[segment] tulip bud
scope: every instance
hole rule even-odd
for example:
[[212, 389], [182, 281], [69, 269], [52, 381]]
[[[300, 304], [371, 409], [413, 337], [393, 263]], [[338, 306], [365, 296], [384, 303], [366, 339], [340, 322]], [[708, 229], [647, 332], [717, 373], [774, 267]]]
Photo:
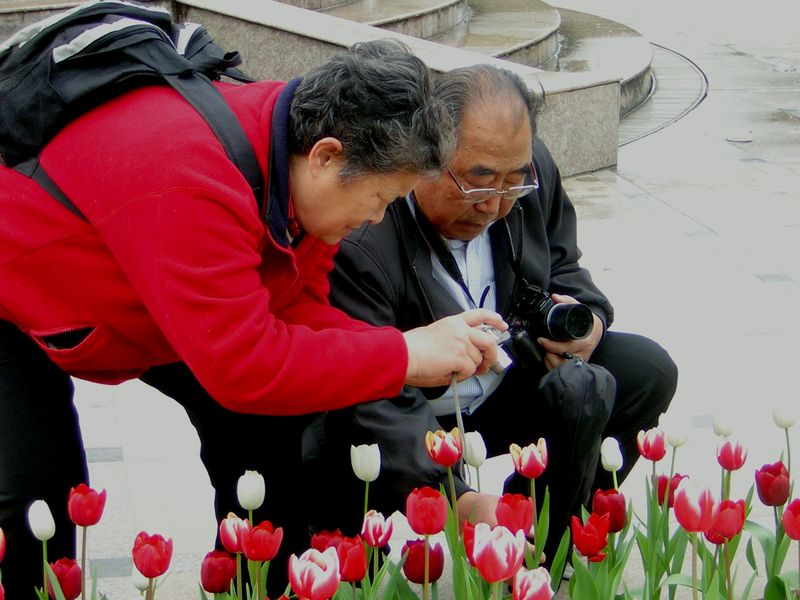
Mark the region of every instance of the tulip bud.
[[513, 533], [521, 530], [526, 535], [530, 534], [533, 524], [533, 516], [534, 508], [532, 499], [521, 494], [507, 494], [502, 495], [495, 508], [495, 515], [498, 524], [503, 526]]
[[236, 561], [228, 553], [221, 551], [215, 550], [206, 554], [201, 564], [200, 578], [202, 588], [207, 592], [217, 594], [229, 592], [232, 581], [236, 574]]
[[336, 592], [340, 581], [338, 556], [335, 548], [329, 548], [322, 553], [312, 548], [304, 552], [299, 558], [295, 555], [291, 555], [289, 560], [288, 571], [291, 588], [298, 597], [309, 600], [329, 600]]
[[780, 461], [775, 463], [763, 465], [755, 474], [756, 489], [761, 502], [767, 506], [782, 506], [788, 500], [789, 492], [789, 474], [784, 464]]
[[737, 470], [741, 468], [746, 460], [747, 452], [739, 442], [735, 442], [729, 438], [725, 438], [721, 444], [717, 447], [717, 458], [718, 462], [723, 469], [730, 471]]
[[393, 531], [393, 525], [391, 517], [386, 518], [380, 513], [374, 510], [369, 510], [365, 515], [361, 531], [361, 535], [370, 547], [375, 548], [382, 548], [388, 544]]
[[280, 527], [275, 528], [270, 521], [266, 520], [256, 526], [244, 531], [242, 537], [242, 551], [246, 558], [250, 560], [259, 562], [270, 561], [276, 556], [283, 538], [283, 529]]
[[523, 567], [516, 574], [514, 578], [513, 585], [512, 600], [552, 600], [554, 593], [551, 588], [551, 578], [546, 568], [540, 567], [532, 570], [528, 570]]
[[669, 509], [674, 506], [674, 495], [678, 485], [678, 483], [687, 476], [676, 473], [670, 480], [667, 475], [659, 475], [657, 479], [657, 487], [658, 501], [660, 505], [664, 505], [664, 500], [665, 494], [668, 494], [667, 499]]
[[365, 544], [359, 535], [352, 537], [348, 537], [344, 536], [336, 548], [339, 560], [340, 576], [341, 581], [346, 582], [355, 582], [363, 580], [366, 575], [367, 567], [367, 557]]
[[578, 551], [582, 555], [592, 562], [600, 562], [605, 558], [605, 554], [601, 551], [608, 545], [608, 536], [610, 516], [607, 514], [600, 515], [592, 512], [589, 516], [585, 524], [582, 524], [579, 518], [573, 515], [571, 525], [574, 546]]
[[480, 522], [475, 525], [472, 552], [472, 558], [477, 569], [482, 578], [488, 582], [495, 583], [513, 577], [522, 565], [527, 544], [525, 534], [521, 530], [513, 534], [506, 527], [499, 525], [492, 527], [487, 523]]
[[796, 498], [789, 503], [783, 513], [782, 520], [783, 527], [786, 534], [789, 538], [800, 542], [800, 498]]
[[487, 450], [484, 439], [478, 431], [472, 431], [466, 433], [464, 437], [465, 447], [464, 452], [466, 464], [475, 468], [479, 468], [485, 462], [487, 455]]
[[678, 448], [686, 443], [690, 434], [690, 429], [688, 421], [684, 418], [680, 417], [673, 413], [662, 413], [659, 419], [658, 426], [665, 433], [667, 442], [674, 448]]
[[548, 460], [548, 455], [546, 443], [544, 438], [540, 438], [536, 444], [530, 444], [523, 448], [515, 444], [511, 444], [509, 450], [516, 472], [530, 479], [538, 478], [542, 474], [546, 468]]
[[318, 550], [319, 552], [323, 552], [329, 547], [337, 548], [344, 536], [340, 529], [332, 530], [322, 530], [313, 534], [311, 537], [310, 544], [311, 548]]
[[220, 522], [219, 533], [220, 540], [225, 550], [233, 554], [242, 553], [242, 542], [244, 534], [251, 528], [250, 524], [247, 519], [243, 520], [238, 517], [234, 513], [230, 512], [227, 517]]
[[[407, 554], [405, 562], [403, 564], [403, 571], [407, 579], [413, 583], [424, 584], [424, 552], [427, 542], [421, 539], [407, 541], [402, 550], [402, 554]], [[441, 545], [437, 543], [429, 547], [429, 568], [428, 583], [432, 583], [438, 581], [441, 577], [443, 573], [444, 563], [444, 553]]]
[[788, 429], [795, 424], [795, 419], [790, 410], [789, 407], [781, 405], [777, 405], [773, 407], [773, 420], [778, 427], [784, 429]]
[[419, 535], [435, 535], [443, 530], [447, 519], [448, 505], [447, 498], [438, 491], [428, 487], [415, 489], [407, 496], [405, 516], [412, 530]]
[[[61, 589], [63, 595], [66, 600], [75, 600], [81, 594], [82, 578], [81, 568], [74, 559], [68, 558], [61, 558], [50, 565]], [[51, 599], [57, 598], [56, 593], [48, 577], [47, 583], [48, 595]]]
[[627, 522], [627, 511], [626, 500], [623, 494], [614, 489], [606, 490], [597, 489], [592, 499], [592, 512], [600, 515], [609, 514], [609, 532], [614, 533], [621, 531], [625, 526]]
[[603, 440], [600, 448], [601, 458], [601, 464], [606, 471], [615, 472], [621, 469], [623, 465], [623, 458], [618, 440], [612, 437], [608, 437]]
[[240, 477], [237, 483], [237, 495], [239, 503], [245, 510], [254, 510], [259, 508], [263, 503], [265, 496], [265, 484], [263, 476], [256, 471], [250, 470], [246, 470], [244, 474]]
[[53, 516], [47, 503], [43, 500], [37, 500], [30, 505], [28, 512], [28, 520], [29, 526], [34, 536], [41, 541], [46, 541], [53, 537], [55, 530], [55, 524]]
[[98, 523], [102, 515], [106, 501], [106, 489], [99, 492], [82, 483], [76, 487], [70, 489], [68, 501], [68, 513], [72, 522], [78, 526], [85, 527], [94, 525]]
[[676, 518], [682, 527], [688, 532], [705, 532], [712, 524], [715, 501], [709, 489], [697, 486], [687, 478], [679, 483], [675, 493], [674, 506], [674, 511]]
[[168, 569], [172, 556], [173, 546], [173, 542], [171, 538], [166, 540], [159, 534], [148, 535], [146, 532], [142, 531], [136, 537], [132, 551], [133, 562], [139, 572], [146, 577], [153, 578], [163, 575]]
[[716, 544], [730, 540], [741, 532], [744, 526], [746, 509], [744, 500], [735, 501], [727, 499], [719, 503], [714, 509], [711, 524], [706, 533], [706, 537]]
[[645, 459], [656, 462], [662, 459], [666, 455], [665, 438], [664, 432], [657, 428], [652, 428], [646, 431], [640, 431], [637, 436], [637, 445], [640, 453]]
[[719, 415], [714, 415], [712, 421], [712, 427], [715, 434], [722, 437], [730, 436], [733, 430], [727, 417], [723, 417]]
[[450, 433], [440, 430], [435, 432], [427, 431], [425, 438], [425, 443], [426, 449], [429, 455], [434, 462], [446, 468], [454, 466], [462, 456], [463, 450], [463, 443], [458, 428], [454, 428]]
[[356, 476], [361, 480], [365, 482], [371, 482], [378, 478], [381, 464], [380, 451], [377, 444], [363, 444], [356, 446], [351, 444], [351, 462], [352, 468]]

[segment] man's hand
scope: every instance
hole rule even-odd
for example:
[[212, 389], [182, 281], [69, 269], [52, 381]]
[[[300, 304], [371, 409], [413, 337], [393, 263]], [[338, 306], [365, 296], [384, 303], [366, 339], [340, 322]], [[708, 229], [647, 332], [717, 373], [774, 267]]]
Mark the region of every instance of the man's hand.
[[450, 384], [452, 374], [456, 373], [459, 381], [478, 373], [484, 373], [497, 359], [497, 345], [494, 336], [480, 329], [480, 325], [489, 325], [501, 330], [507, 329], [507, 325], [497, 313], [483, 309], [473, 309], [460, 314], [444, 318], [427, 326], [414, 329], [404, 333], [408, 351], [408, 366], [406, 378], [406, 384], [421, 387], [430, 387]]
[[[571, 340], [560, 342], [541, 337], [536, 340], [546, 352], [544, 360], [547, 369], [551, 370], [563, 363], [566, 359], [563, 355], [567, 353], [581, 358], [587, 362], [594, 350], [600, 342], [603, 334], [603, 324], [599, 317], [593, 313], [593, 328], [588, 336], [580, 340]], [[551, 298], [556, 303], [579, 303], [576, 299], [570, 296], [557, 294], [552, 294]]]

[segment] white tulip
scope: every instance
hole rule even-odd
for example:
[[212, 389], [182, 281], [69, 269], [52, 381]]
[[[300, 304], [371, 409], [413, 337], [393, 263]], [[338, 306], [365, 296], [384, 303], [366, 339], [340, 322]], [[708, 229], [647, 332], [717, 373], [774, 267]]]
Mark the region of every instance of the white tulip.
[[773, 420], [778, 427], [784, 429], [788, 429], [795, 424], [795, 419], [788, 407], [777, 405], [773, 407]]
[[471, 431], [466, 433], [464, 437], [465, 443], [465, 450], [464, 455], [466, 463], [471, 466], [477, 468], [481, 466], [485, 461], [487, 456], [487, 449], [484, 440], [479, 432], [475, 431]]
[[240, 505], [247, 510], [254, 510], [260, 507], [263, 503], [265, 496], [265, 482], [263, 476], [255, 470], [247, 470], [239, 479], [237, 483], [237, 495]]
[[715, 414], [712, 420], [712, 425], [714, 433], [719, 436], [723, 437], [727, 437], [733, 433], [733, 429], [729, 421], [726, 417], [721, 417]]
[[53, 537], [55, 530], [55, 524], [53, 516], [46, 501], [42, 500], [37, 500], [31, 504], [28, 510], [28, 523], [31, 530], [35, 537], [41, 541], [46, 541]]
[[358, 446], [351, 445], [351, 462], [352, 468], [356, 476], [361, 480], [367, 482], [373, 481], [377, 478], [380, 471], [381, 461], [379, 448], [377, 444], [363, 444]]
[[658, 427], [664, 431], [668, 443], [674, 448], [678, 448], [686, 443], [690, 434], [690, 429], [687, 419], [679, 417], [674, 413], [662, 413], [659, 418]]
[[622, 468], [623, 462], [623, 458], [618, 440], [612, 437], [607, 437], [602, 442], [600, 451], [601, 455], [601, 462], [604, 469], [610, 472], [615, 472]]

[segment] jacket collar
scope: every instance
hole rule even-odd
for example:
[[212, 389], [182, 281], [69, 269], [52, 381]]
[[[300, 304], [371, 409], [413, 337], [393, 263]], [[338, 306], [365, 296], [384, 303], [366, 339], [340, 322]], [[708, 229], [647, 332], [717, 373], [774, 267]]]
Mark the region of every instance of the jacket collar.
[[290, 220], [289, 209], [290, 192], [289, 187], [289, 163], [290, 159], [289, 138], [289, 112], [294, 93], [303, 78], [295, 78], [288, 82], [280, 93], [273, 110], [271, 127], [268, 169], [269, 179], [264, 219], [275, 242], [284, 248], [289, 247], [289, 239], [287, 235], [287, 228]]

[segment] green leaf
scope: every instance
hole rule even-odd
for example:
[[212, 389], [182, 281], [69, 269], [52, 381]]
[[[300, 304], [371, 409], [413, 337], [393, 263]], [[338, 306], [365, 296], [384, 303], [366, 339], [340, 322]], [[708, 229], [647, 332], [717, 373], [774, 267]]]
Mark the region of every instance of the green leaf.
[[679, 585], [684, 586], [690, 588], [692, 587], [692, 579], [690, 575], [679, 573], [675, 573], [668, 576], [665, 581], [665, 584], [670, 585]]
[[766, 564], [771, 564], [775, 550], [775, 538], [774, 533], [763, 526], [753, 521], [746, 520], [744, 526], [744, 530], [748, 532], [752, 538], [756, 540], [760, 545], [765, 556]]
[[399, 562], [395, 564], [391, 560], [387, 559], [380, 570], [373, 587], [376, 594], [379, 587], [380, 580], [384, 577], [385, 573], [389, 573], [389, 578], [382, 595], [382, 600], [390, 600], [396, 596], [400, 598], [407, 598], [411, 600], [411, 596], [404, 596], [404, 591], [399, 588], [405, 587], [415, 599], [416, 595], [411, 589], [405, 578], [400, 575], [402, 571], [402, 566], [407, 557], [407, 553], [401, 557]]
[[570, 583], [570, 597], [582, 600], [600, 600], [600, 594], [594, 578], [592, 574], [580, 558], [573, 553], [573, 562], [574, 574]]
[[755, 581], [756, 577], [756, 573], [754, 571], [751, 575], [744, 587], [741, 596], [741, 600], [748, 600], [749, 598], [750, 592]]
[[745, 555], [748, 562], [755, 574], [759, 573], [756, 559], [754, 554], [753, 545], [753, 540], [751, 537], [747, 542]]
[[567, 528], [563, 534], [554, 558], [551, 564], [550, 575], [551, 573], [551, 587], [554, 592], [558, 591], [561, 584], [563, 574], [566, 562], [567, 554], [569, 550], [570, 534], [569, 530]]
[[[49, 564], [46, 564], [46, 569], [48, 578], [51, 585], [54, 591], [56, 596], [56, 600], [66, 600], [62, 590], [57, 578], [53, 570]], [[47, 598], [48, 596], [47, 591], [43, 589], [44, 597]]]
[[790, 591], [787, 587], [786, 582], [781, 578], [777, 576], [773, 576], [768, 580], [764, 593], [764, 600], [787, 600], [790, 596]]
[[707, 587], [703, 587], [703, 600], [721, 600], [719, 585], [719, 571], [715, 571]]

